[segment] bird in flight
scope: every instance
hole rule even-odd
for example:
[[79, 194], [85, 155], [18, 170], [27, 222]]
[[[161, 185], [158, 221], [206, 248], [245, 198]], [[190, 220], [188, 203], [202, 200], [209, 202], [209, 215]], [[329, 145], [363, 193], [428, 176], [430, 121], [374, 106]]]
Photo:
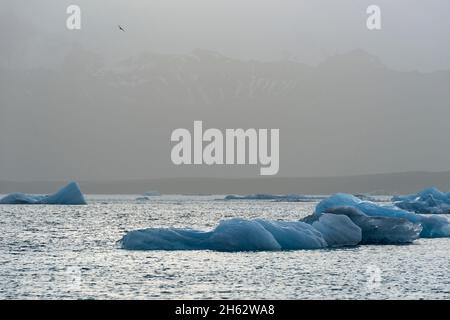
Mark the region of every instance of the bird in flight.
[[118, 25], [119, 30], [123, 31], [124, 33], [125, 31], [122, 27], [121, 25]]

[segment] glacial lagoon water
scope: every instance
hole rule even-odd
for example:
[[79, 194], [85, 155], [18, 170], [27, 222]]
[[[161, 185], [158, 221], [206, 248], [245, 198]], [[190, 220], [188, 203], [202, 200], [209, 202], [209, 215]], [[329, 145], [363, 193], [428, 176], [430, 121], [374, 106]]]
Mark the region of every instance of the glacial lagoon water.
[[365, 246], [331, 249], [265, 252], [166, 251], [124, 251], [117, 242], [127, 231], [151, 227], [186, 227], [205, 230], [215, 227], [220, 220], [234, 217], [297, 220], [313, 212], [317, 202], [281, 202], [246, 200], [224, 201], [221, 195], [203, 196], [152, 196], [147, 199], [135, 200], [140, 196], [126, 195], [87, 195], [88, 206], [30, 205], [0, 205], [0, 299], [242, 299], [450, 299], [450, 238], [418, 239], [411, 245]]

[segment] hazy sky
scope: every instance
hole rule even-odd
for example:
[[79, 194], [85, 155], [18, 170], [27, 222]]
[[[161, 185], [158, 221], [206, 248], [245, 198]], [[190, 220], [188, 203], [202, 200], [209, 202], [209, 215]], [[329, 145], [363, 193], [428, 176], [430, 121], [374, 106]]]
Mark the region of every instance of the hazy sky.
[[[3, 55], [12, 54], [15, 58], [7, 62], [30, 66], [53, 63], [76, 42], [111, 59], [126, 57], [145, 51], [172, 53], [185, 53], [197, 48], [210, 49], [235, 58], [270, 60], [288, 57], [307, 63], [316, 63], [333, 54], [360, 48], [381, 58], [383, 62], [396, 69], [409, 70], [423, 70], [450, 69], [450, 43], [448, 39], [450, 27], [450, 2], [443, 0], [339, 0], [156, 0], [141, 1], [137, 0], [80, 0], [76, 1], [50, 0], [31, 1], [23, 0], [2, 0], [0, 4], [0, 33]], [[82, 31], [70, 32], [65, 29], [65, 9], [70, 4], [78, 4], [82, 10]], [[365, 28], [366, 8], [371, 4], [378, 4], [382, 10], [382, 32], [370, 32]], [[117, 33], [117, 24], [122, 24], [127, 30], [126, 35]]]
[[[192, 176], [256, 176], [260, 168], [176, 167], [170, 162], [170, 132], [179, 127], [191, 128], [194, 120], [204, 120], [207, 127], [230, 128], [280, 128], [281, 143], [280, 176], [321, 176], [420, 170], [450, 170], [450, 149], [446, 138], [448, 134], [450, 73], [450, 2], [445, 0], [307, 0], [148, 0], [71, 0], [0, 0], [0, 179], [20, 180], [91, 179], [117, 179]], [[79, 32], [66, 30], [66, 9], [69, 4], [78, 4], [82, 11], [82, 28]], [[382, 12], [382, 31], [369, 31], [366, 27], [366, 7], [371, 4], [380, 5]], [[221, 58], [214, 57], [196, 49], [208, 50], [222, 54]], [[127, 32], [117, 29], [119, 23]]]

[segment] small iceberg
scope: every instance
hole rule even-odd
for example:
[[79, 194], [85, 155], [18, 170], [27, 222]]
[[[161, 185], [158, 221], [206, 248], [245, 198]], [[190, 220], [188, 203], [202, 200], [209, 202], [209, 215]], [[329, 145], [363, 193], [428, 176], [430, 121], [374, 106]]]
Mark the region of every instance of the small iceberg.
[[140, 202], [144, 202], [149, 200], [151, 199], [147, 196], [140, 196], [142, 197], [138, 197], [137, 196], [136, 201]]
[[336, 209], [340, 207], [351, 207], [357, 209], [366, 215], [372, 217], [383, 217], [404, 219], [414, 224], [420, 224], [422, 228], [420, 235], [420, 237], [427, 238], [450, 237], [450, 223], [448, 219], [442, 216], [426, 216], [400, 209], [392, 205], [379, 205], [369, 201], [364, 201], [352, 195], [348, 194], [339, 193], [321, 201], [316, 207], [315, 214], [328, 213], [332, 209]]
[[299, 221], [279, 221], [259, 219], [251, 220], [236, 218], [221, 221], [217, 227], [211, 231], [201, 231], [189, 229], [167, 228], [154, 228], [130, 231], [119, 241], [122, 248], [130, 250], [209, 250], [234, 252], [239, 251], [265, 251], [311, 249], [355, 245], [361, 240], [361, 230], [345, 216], [325, 215], [317, 223], [312, 225]]
[[426, 214], [450, 214], [450, 192], [444, 193], [434, 187], [423, 190], [415, 194], [405, 195], [400, 195], [392, 197], [392, 203], [399, 208], [417, 213]]
[[0, 200], [0, 204], [38, 204], [61, 205], [83, 205], [87, 204], [85, 199], [80, 189], [78, 184], [75, 182], [70, 182], [70, 183], [55, 193], [48, 195], [32, 195], [21, 193], [13, 193], [6, 196]]
[[326, 213], [315, 213], [301, 220], [314, 225], [322, 217], [327, 214], [342, 215], [347, 217], [356, 225], [361, 229], [361, 239], [360, 244], [404, 244], [411, 243], [415, 240], [418, 239], [422, 230], [422, 226], [418, 223], [413, 223], [403, 218], [381, 217], [374, 217], [366, 215], [359, 209], [352, 207], [337, 207], [326, 210]]
[[269, 194], [252, 194], [248, 195], [229, 195], [225, 196], [224, 200], [270, 200], [282, 202], [306, 202], [319, 201], [327, 197], [322, 196], [305, 195], [291, 194], [279, 195]]
[[345, 215], [337, 215], [325, 213], [320, 216], [317, 220], [312, 223], [312, 226], [320, 232], [323, 236], [329, 247], [353, 246], [357, 245], [361, 242], [362, 238], [362, 233], [361, 229], [355, 224]]
[[161, 195], [160, 192], [156, 191], [147, 191], [149, 192], [145, 192], [143, 195], [143, 196], [148, 197], [155, 196], [159, 196]]

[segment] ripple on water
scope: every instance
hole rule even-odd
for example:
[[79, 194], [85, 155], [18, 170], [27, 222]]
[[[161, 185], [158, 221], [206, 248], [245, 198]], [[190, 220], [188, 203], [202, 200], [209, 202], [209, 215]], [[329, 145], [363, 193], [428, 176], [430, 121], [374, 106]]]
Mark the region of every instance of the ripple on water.
[[58, 299], [81, 298], [112, 299], [156, 298], [179, 299], [200, 298], [204, 299], [269, 298], [277, 299], [326, 298], [356, 299], [423, 298], [450, 299], [450, 265], [448, 257], [450, 239], [419, 239], [415, 244], [406, 246], [361, 246], [353, 248], [306, 251], [223, 253], [208, 251], [183, 251], [179, 252], [157, 251], [127, 251], [119, 248], [117, 242], [127, 230], [151, 227], [187, 227], [205, 229], [215, 226], [220, 219], [234, 217], [297, 220], [313, 211], [315, 203], [291, 203], [259, 201], [215, 201], [219, 196], [203, 197], [155, 197], [144, 203], [136, 204], [134, 196], [95, 196], [87, 206], [0, 206], [2, 231], [0, 246], [0, 298], [39, 298]]

